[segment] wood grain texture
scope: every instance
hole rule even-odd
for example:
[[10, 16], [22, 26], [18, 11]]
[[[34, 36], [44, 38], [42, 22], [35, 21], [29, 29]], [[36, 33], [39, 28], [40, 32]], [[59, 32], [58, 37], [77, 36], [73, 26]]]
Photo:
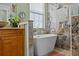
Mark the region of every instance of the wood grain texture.
[[24, 54], [24, 29], [0, 29], [0, 57], [1, 55], [4, 56], [23, 56]]

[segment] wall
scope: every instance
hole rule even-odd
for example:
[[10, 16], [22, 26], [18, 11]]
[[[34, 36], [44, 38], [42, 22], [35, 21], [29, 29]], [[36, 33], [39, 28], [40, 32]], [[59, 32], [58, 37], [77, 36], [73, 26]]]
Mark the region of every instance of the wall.
[[79, 7], [79, 4], [72, 4], [71, 7], [72, 16], [76, 16], [79, 15], [79, 9], [78, 11]]
[[[48, 10], [49, 13], [48, 13], [49, 15], [48, 16], [49, 16], [49, 19], [48, 20], [49, 22], [48, 23], [49, 26], [47, 27], [51, 29], [49, 30], [50, 33], [55, 33], [58, 34], [59, 31], [59, 33], [56, 43], [57, 44], [56, 47], [59, 47], [59, 48], [69, 49], [70, 48], [70, 28], [68, 22], [69, 22], [69, 10], [68, 10], [68, 7], [63, 7], [64, 6], [64, 4], [61, 4], [62, 6], [59, 7], [53, 6], [54, 4], [49, 4], [49, 8], [48, 8], [49, 10]], [[63, 30], [59, 30], [59, 22], [63, 22], [64, 31]], [[60, 35], [60, 31], [63, 32], [62, 35]], [[64, 42], [62, 43], [62, 42]], [[57, 45], [59, 45], [57, 46]], [[65, 21], [66, 21], [66, 22]], [[61, 28], [62, 29], [62, 28]], [[60, 39], [61, 38], [61, 39]], [[62, 46], [63, 45], [63, 46]], [[61, 46], [61, 47], [60, 47]]]
[[[29, 4], [27, 3], [12, 3], [16, 5], [16, 13], [15, 13], [17, 16], [20, 12], [24, 12], [26, 15], [25, 19], [28, 20], [29, 20]], [[5, 7], [9, 7], [10, 9], [9, 8], [9, 13], [12, 14], [11, 4], [12, 5], [11, 3], [0, 3], [0, 7], [3, 8], [1, 6]], [[9, 14], [9, 16], [10, 16], [10, 15]]]
[[52, 33], [53, 30], [53, 33], [56, 29], [57, 27], [56, 24], [57, 26], [56, 20], [56, 16], [57, 18], [56, 13], [56, 8], [55, 10], [52, 4], [48, 4], [48, 21], [49, 33]]
[[[71, 39], [70, 39], [71, 37], [70, 37], [70, 25], [72, 24], [69, 21], [71, 20], [72, 22], [75, 23], [75, 21], [74, 22], [72, 21], [73, 19], [72, 20], [68, 18], [69, 17], [69, 13], [71, 13], [71, 16], [70, 16], [71, 17], [71, 16], [76, 16], [76, 17], [74, 17], [74, 20], [77, 20], [78, 19], [77, 17], [78, 17], [79, 14], [79, 4], [72, 4], [70, 6], [71, 8], [70, 12], [68, 11], [68, 8], [61, 8], [61, 9], [57, 9], [57, 11], [55, 9], [56, 13], [53, 14], [53, 12], [54, 11], [53, 8], [52, 8], [51, 12], [50, 12], [51, 14], [50, 15], [52, 15], [52, 19], [55, 19], [50, 21], [51, 23], [50, 26], [53, 27], [54, 25], [52, 24], [54, 22], [54, 20], [58, 20], [56, 21], [56, 24], [58, 24], [58, 22], [60, 22], [60, 21], [68, 21], [69, 23], [67, 26], [64, 26], [65, 32], [63, 33], [63, 35], [58, 35], [57, 42], [56, 43], [57, 44], [56, 47], [58, 48], [59, 47], [59, 48], [63, 48], [63, 49], [69, 49], [71, 45], [71, 42], [70, 41], [71, 41]], [[77, 44], [78, 42], [79, 35], [76, 34], [76, 37], [75, 38], [73, 38], [74, 36], [72, 38], [73, 43], [72, 42], [73, 46], [72, 47], [73, 48], [73, 51], [75, 50], [75, 47], [77, 50], [76, 45], [79, 45]], [[72, 27], [73, 29], [72, 29], [75, 32], [77, 30], [76, 25], [75, 25]], [[55, 14], [56, 14], [56, 17], [54, 18]], [[52, 28], [50, 30], [54, 29]], [[76, 43], [75, 45], [74, 43]], [[77, 51], [74, 51], [77, 52]], [[79, 52], [78, 55], [79, 55]], [[68, 7], [69, 7], [69, 6]], [[56, 13], [57, 13], [57, 14]], [[52, 21], [53, 21], [53, 22]], [[77, 21], [78, 22], [78, 21]], [[57, 28], [56, 29], [57, 29]], [[76, 29], [75, 28], [76, 28]], [[75, 30], [74, 30], [75, 29]], [[74, 53], [73, 53], [74, 54]]]
[[27, 3], [20, 3], [15, 5], [17, 5], [17, 14], [19, 14], [19, 12], [23, 12], [26, 13], [26, 18], [24, 19], [29, 20], [29, 4]]
[[48, 15], [49, 13], [48, 17], [49, 15], [48, 20], [48, 26], [49, 24], [48, 28], [50, 28], [49, 32], [52, 33], [54, 32], [57, 33], [59, 25], [59, 22], [63, 22], [67, 21], [68, 22], [69, 21], [69, 17], [68, 8], [67, 7], [63, 7], [64, 5], [65, 4], [61, 4], [62, 6], [62, 7], [58, 9], [58, 7], [52, 6], [55, 4], [48, 4], [49, 8], [48, 6]]

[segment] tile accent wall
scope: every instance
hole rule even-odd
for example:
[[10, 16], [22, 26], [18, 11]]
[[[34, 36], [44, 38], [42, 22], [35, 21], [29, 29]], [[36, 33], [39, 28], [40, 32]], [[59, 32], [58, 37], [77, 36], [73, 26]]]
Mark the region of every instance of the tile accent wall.
[[73, 16], [72, 19], [72, 55], [74, 55], [79, 56], [79, 16]]
[[48, 33], [46, 28], [35, 28], [33, 29], [34, 35], [44, 34], [47, 34]]
[[[49, 33], [54, 33], [58, 34], [57, 41], [56, 42], [56, 46], [54, 47], [58, 47], [64, 49], [70, 49], [70, 24], [68, 19], [69, 19], [68, 15], [69, 17], [68, 12], [68, 8], [65, 8], [63, 7], [59, 9], [55, 9], [52, 7], [55, 7], [51, 4], [49, 4], [48, 10], [49, 8], [48, 12], [49, 16], [48, 14], [48, 23]], [[63, 25], [64, 29], [64, 31], [61, 36], [60, 33], [58, 35], [59, 27], [60, 29], [59, 24], [60, 22], [63, 22], [64, 27]], [[62, 15], [62, 16], [61, 17], [61, 15]]]

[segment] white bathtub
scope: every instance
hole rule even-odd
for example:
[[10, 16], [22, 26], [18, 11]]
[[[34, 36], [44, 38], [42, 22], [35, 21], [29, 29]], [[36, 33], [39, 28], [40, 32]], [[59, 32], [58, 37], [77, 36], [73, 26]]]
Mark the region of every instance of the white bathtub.
[[39, 35], [34, 35], [34, 51], [35, 55], [36, 55], [40, 56], [45, 55], [50, 52], [53, 51], [56, 41], [57, 35], [55, 34], [43, 34]]

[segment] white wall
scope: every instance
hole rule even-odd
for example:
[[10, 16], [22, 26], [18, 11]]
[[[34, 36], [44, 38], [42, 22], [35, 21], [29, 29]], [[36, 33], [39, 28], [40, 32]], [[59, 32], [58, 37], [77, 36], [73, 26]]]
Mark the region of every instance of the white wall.
[[29, 4], [27, 3], [18, 3], [16, 4], [17, 6], [17, 14], [21, 13], [19, 12], [24, 12], [26, 15], [25, 19], [28, 20], [29, 20], [29, 11], [30, 13], [29, 8]]

